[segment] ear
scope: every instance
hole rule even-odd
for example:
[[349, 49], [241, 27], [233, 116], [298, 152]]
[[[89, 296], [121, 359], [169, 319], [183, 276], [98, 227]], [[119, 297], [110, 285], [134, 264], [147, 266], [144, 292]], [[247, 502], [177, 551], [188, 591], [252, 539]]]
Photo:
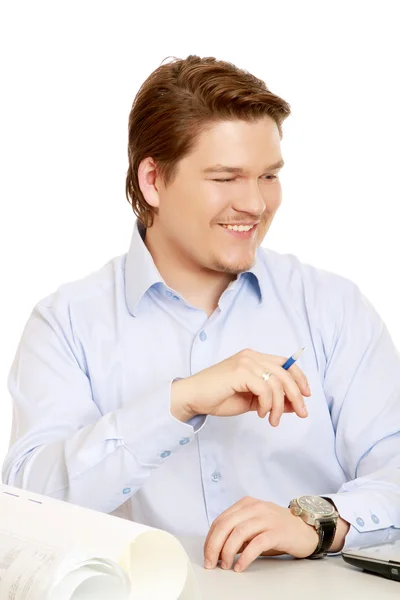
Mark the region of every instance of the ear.
[[143, 159], [139, 165], [138, 172], [138, 182], [142, 193], [147, 203], [154, 208], [159, 208], [159, 195], [156, 183], [157, 181], [157, 171], [155, 161], [150, 157]]

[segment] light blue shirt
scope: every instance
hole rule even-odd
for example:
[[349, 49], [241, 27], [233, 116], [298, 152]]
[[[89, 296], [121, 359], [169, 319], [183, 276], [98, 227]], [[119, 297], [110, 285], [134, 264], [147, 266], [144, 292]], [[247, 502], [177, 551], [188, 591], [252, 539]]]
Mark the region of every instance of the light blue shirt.
[[[253, 267], [233, 281], [222, 294], [216, 311], [209, 317], [164, 283], [144, 243], [136, 221], [129, 253], [115, 258], [86, 278], [64, 285], [36, 305], [26, 325], [8, 380], [14, 407], [12, 443], [2, 471], [5, 483], [124, 517], [180, 535], [205, 535], [216, 516], [246, 495], [287, 506], [292, 498], [305, 494], [331, 496], [343, 518], [351, 524], [345, 547], [387, 541], [400, 532], [400, 359], [383, 321], [355, 284], [345, 278], [302, 263], [293, 255], [260, 248]], [[170, 414], [170, 392], [173, 379], [190, 376], [246, 348], [286, 357], [305, 345], [306, 349], [298, 363], [310, 382], [312, 396], [307, 401], [309, 417], [305, 419], [286, 413], [276, 429], [254, 412], [235, 417], [197, 417], [190, 423], [181, 423]]]

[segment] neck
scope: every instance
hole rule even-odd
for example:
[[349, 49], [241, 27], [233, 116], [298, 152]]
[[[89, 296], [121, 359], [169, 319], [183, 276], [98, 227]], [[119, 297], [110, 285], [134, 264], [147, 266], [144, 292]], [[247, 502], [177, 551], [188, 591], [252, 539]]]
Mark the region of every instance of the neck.
[[146, 232], [145, 243], [159, 272], [167, 285], [181, 295], [189, 304], [206, 312], [209, 317], [218, 306], [218, 302], [223, 292], [229, 284], [237, 276], [230, 274], [211, 270], [194, 263], [189, 257], [184, 257], [178, 248], [172, 248], [161, 236], [156, 239], [155, 232], [150, 227]]

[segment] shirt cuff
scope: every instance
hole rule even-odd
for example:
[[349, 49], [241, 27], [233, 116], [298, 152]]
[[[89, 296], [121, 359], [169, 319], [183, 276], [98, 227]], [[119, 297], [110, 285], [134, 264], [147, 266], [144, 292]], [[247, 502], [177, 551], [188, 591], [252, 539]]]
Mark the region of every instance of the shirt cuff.
[[202, 429], [207, 420], [205, 415], [197, 415], [186, 423], [180, 421], [173, 416], [170, 411], [171, 389], [172, 381], [163, 384], [140, 400], [120, 409], [115, 412], [115, 430], [126, 446], [142, 466], [155, 467], [163, 463], [172, 453], [180, 450], [184, 446], [192, 441], [197, 433]]
[[197, 415], [193, 417], [188, 421], [187, 420], [187, 424], [190, 424], [193, 428], [195, 433], [197, 433], [202, 428], [206, 421], [207, 415]]
[[350, 547], [363, 546], [385, 542], [389, 536], [389, 529], [393, 528], [393, 524], [378, 493], [369, 492], [347, 492], [332, 494], [321, 494], [321, 496], [330, 498], [336, 506], [340, 517], [350, 524], [350, 528], [346, 536], [345, 543], [342, 550]]

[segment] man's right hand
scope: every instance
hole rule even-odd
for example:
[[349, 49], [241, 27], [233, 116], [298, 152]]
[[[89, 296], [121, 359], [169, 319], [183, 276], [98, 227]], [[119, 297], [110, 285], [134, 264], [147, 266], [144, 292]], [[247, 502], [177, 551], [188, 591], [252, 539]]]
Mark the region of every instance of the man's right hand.
[[[171, 414], [179, 420], [186, 422], [195, 415], [233, 416], [256, 410], [261, 419], [270, 413], [269, 421], [272, 426], [278, 426], [283, 412], [295, 412], [302, 419], [308, 415], [303, 397], [311, 395], [306, 376], [296, 363], [286, 370], [281, 367], [288, 358], [261, 353], [247, 348], [221, 362], [187, 378], [173, 382], [171, 392]], [[274, 374], [266, 381], [261, 377], [266, 370]]]

